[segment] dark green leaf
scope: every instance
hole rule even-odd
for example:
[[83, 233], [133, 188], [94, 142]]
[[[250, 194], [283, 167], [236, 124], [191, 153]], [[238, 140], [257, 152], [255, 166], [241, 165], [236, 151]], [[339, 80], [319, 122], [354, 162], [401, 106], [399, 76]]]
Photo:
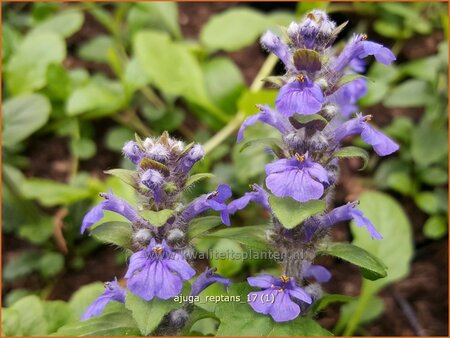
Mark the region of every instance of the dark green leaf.
[[150, 301], [146, 301], [130, 292], [127, 292], [125, 307], [132, 312], [133, 317], [136, 322], [141, 334], [148, 337], [158, 326], [164, 316], [172, 310], [177, 308], [181, 305], [172, 299], [164, 300], [158, 298], [154, 298]]
[[199, 181], [204, 179], [209, 178], [215, 177], [215, 175], [210, 173], [199, 173], [197, 174], [191, 175], [186, 182], [185, 187], [186, 188], [190, 187], [190, 186]]
[[46, 124], [50, 114], [51, 108], [50, 102], [45, 96], [38, 94], [31, 94], [27, 95], [23, 95], [13, 98], [5, 100], [2, 107], [2, 121], [3, 125], [2, 134], [2, 144], [5, 146], [12, 146], [22, 141]]
[[62, 254], [54, 252], [46, 252], [44, 255], [40, 256], [37, 268], [39, 269], [40, 273], [44, 278], [48, 278], [53, 277], [62, 271], [64, 267], [64, 257]]
[[300, 71], [304, 70], [309, 71], [319, 71], [322, 66], [319, 53], [313, 50], [307, 49], [297, 49], [293, 54], [293, 61], [296, 69]]
[[265, 226], [259, 225], [253, 225], [255, 226], [233, 227], [218, 230], [205, 236], [205, 238], [225, 238], [236, 241], [236, 242], [248, 247], [258, 248], [263, 250], [267, 249], [267, 244], [264, 235], [266, 230]]
[[297, 226], [308, 218], [317, 214], [325, 210], [326, 206], [325, 202], [321, 200], [313, 200], [303, 203], [298, 202], [293, 199], [289, 197], [285, 198], [280, 198], [276, 196], [272, 195], [269, 198], [269, 203], [271, 207], [274, 214], [286, 229], [291, 229]]
[[104, 313], [98, 317], [94, 317], [86, 321], [76, 322], [62, 327], [56, 332], [55, 336], [136, 336], [140, 333], [129, 311], [123, 311]]
[[364, 277], [370, 280], [376, 280], [384, 277], [387, 275], [386, 268], [382, 262], [379, 259], [363, 249], [357, 246], [347, 243], [334, 243], [329, 245], [325, 248], [320, 251], [320, 255], [328, 255], [336, 257], [351, 263], [359, 267]]
[[347, 146], [349, 147], [344, 147], [336, 151], [333, 155], [333, 157], [344, 158], [346, 158], [359, 157], [363, 159], [363, 165], [360, 170], [361, 170], [365, 169], [368, 163], [369, 159], [369, 155], [367, 151], [361, 148], [352, 146]]
[[405, 195], [413, 195], [416, 188], [416, 185], [411, 176], [411, 168], [408, 163], [397, 158], [390, 158], [383, 161], [377, 169], [375, 176], [375, 182], [377, 186], [383, 189], [392, 189], [401, 193]]
[[94, 228], [90, 233], [93, 237], [102, 242], [107, 243], [113, 244], [125, 248], [130, 248], [132, 239], [132, 227], [130, 223], [124, 222], [106, 222]]
[[421, 123], [412, 130], [411, 154], [415, 162], [419, 165], [424, 167], [438, 162], [448, 154], [448, 134], [446, 126], [436, 126], [425, 123]]
[[208, 231], [222, 224], [221, 218], [218, 216], [203, 216], [205, 217], [200, 217], [196, 218], [190, 222], [188, 229], [188, 236], [190, 240], [194, 239], [198, 237]]

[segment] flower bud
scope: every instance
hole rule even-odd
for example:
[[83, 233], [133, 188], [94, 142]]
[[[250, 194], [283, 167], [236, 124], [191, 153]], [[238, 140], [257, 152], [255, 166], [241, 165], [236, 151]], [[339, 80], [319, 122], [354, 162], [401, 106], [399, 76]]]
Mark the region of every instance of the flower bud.
[[187, 311], [183, 309], [179, 309], [171, 312], [170, 312], [169, 316], [170, 326], [176, 328], [180, 328], [184, 326], [189, 317], [189, 315]]
[[139, 229], [134, 235], [134, 240], [139, 243], [144, 245], [149, 243], [150, 239], [152, 238], [152, 234], [150, 230], [148, 229]]
[[168, 244], [173, 247], [174, 246], [178, 243], [182, 242], [185, 238], [186, 237], [184, 232], [181, 230], [176, 228], [169, 231], [166, 238]]
[[122, 149], [123, 155], [130, 160], [133, 164], [137, 165], [142, 159], [144, 157], [144, 153], [143, 152], [136, 143], [137, 142], [130, 141], [126, 143]]

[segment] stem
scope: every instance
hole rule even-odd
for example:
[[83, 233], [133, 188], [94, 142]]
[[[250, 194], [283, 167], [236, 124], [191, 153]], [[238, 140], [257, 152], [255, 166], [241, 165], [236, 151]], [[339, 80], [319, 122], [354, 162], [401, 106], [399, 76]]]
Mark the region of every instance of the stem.
[[372, 292], [364, 292], [366, 283], [364, 280], [363, 283], [361, 290], [361, 295], [358, 300], [356, 308], [347, 325], [344, 331], [343, 336], [353, 336], [354, 333], [367, 306], [372, 296]]
[[[72, 156], [71, 171], [70, 178], [73, 179], [76, 175], [78, 171], [79, 165], [79, 157], [72, 150]], [[75, 142], [79, 140], [80, 140], [80, 128], [78, 119], [76, 119], [76, 126], [74, 132], [73, 130], [72, 140], [70, 141]]]
[[[204, 146], [205, 154], [209, 153], [215, 148], [219, 145], [228, 137], [242, 124], [246, 117], [246, 113], [242, 111], [238, 111], [234, 118], [222, 129], [209, 140]], [[264, 82], [262, 80], [269, 75], [272, 71], [278, 60], [278, 59], [274, 54], [270, 54], [265, 61], [249, 88], [250, 92], [256, 92], [260, 90], [263, 86]]]

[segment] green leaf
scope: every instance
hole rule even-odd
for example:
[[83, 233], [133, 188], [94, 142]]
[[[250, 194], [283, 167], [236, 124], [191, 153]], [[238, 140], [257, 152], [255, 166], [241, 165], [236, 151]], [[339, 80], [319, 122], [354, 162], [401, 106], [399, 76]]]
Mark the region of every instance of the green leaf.
[[416, 185], [411, 176], [411, 167], [409, 163], [397, 158], [390, 158], [383, 161], [377, 169], [375, 176], [375, 182], [377, 186], [383, 189], [392, 189], [405, 195], [413, 195], [416, 188]]
[[159, 89], [167, 94], [183, 97], [207, 109], [209, 113], [214, 114], [216, 118], [220, 119], [225, 123], [228, 119], [222, 112], [218, 112], [215, 106], [211, 103], [206, 90], [202, 71], [198, 62], [185, 46], [172, 42], [168, 35], [157, 31], [140, 31], [134, 36], [133, 43], [135, 54], [144, 71], [151, 80]]
[[274, 214], [286, 229], [291, 229], [297, 226], [308, 218], [317, 214], [325, 210], [326, 208], [326, 203], [321, 200], [313, 200], [303, 203], [298, 202], [290, 197], [282, 198], [272, 195], [269, 198], [269, 203], [271, 207]]
[[155, 211], [149, 210], [141, 211], [140, 214], [143, 218], [148, 220], [152, 225], [158, 227], [163, 226], [174, 213], [174, 210], [166, 209], [164, 209], [159, 211]]
[[[367, 306], [364, 311], [359, 321], [360, 324], [369, 323], [373, 321], [382, 315], [384, 311], [384, 301], [379, 297], [375, 296], [371, 296], [367, 302]], [[349, 320], [354, 315], [357, 310], [357, 300], [353, 300], [345, 304], [341, 308], [341, 313], [338, 321], [334, 330], [335, 335], [341, 335], [345, 325]]]
[[418, 207], [425, 212], [431, 215], [438, 213], [440, 210], [440, 196], [433, 192], [426, 191], [418, 193], [415, 197], [415, 202]]
[[51, 106], [49, 101], [45, 96], [38, 94], [30, 94], [28, 95], [23, 95], [13, 98], [5, 100], [2, 106], [2, 122], [3, 126], [2, 133], [2, 142], [3, 146], [12, 146], [24, 140], [47, 123], [50, 114]]
[[69, 37], [79, 30], [83, 24], [84, 18], [83, 13], [79, 11], [69, 10], [53, 15], [48, 19], [37, 25], [32, 31], [34, 33], [38, 32], [40, 33], [45, 32], [49, 32], [58, 34], [65, 38]]
[[1, 324], [2, 324], [1, 330], [2, 336], [21, 336], [24, 334], [22, 334], [20, 325], [21, 319], [19, 313], [15, 310], [11, 308], [2, 308]]
[[83, 59], [89, 61], [101, 63], [107, 63], [108, 60], [107, 55], [109, 49], [113, 47], [113, 41], [111, 37], [107, 35], [99, 35], [81, 45], [78, 51], [78, 56]]
[[47, 32], [28, 34], [10, 59], [5, 68], [5, 78], [6, 84], [10, 92], [14, 95], [30, 92], [43, 88], [46, 84], [46, 75], [48, 65], [52, 63], [61, 63], [66, 56], [66, 52], [64, 40], [58, 34]]
[[407, 80], [401, 84], [390, 91], [387, 96], [383, 103], [385, 106], [390, 108], [395, 107], [420, 107], [425, 106], [432, 96], [428, 89], [428, 85], [425, 81], [419, 80]]
[[26, 336], [42, 336], [47, 334], [47, 324], [44, 315], [44, 309], [42, 301], [38, 297], [34, 295], [30, 295], [21, 299], [13, 304], [10, 308], [14, 310], [19, 315], [20, 321], [20, 331], [21, 335]]
[[146, 301], [131, 292], [127, 292], [125, 305], [132, 313], [133, 317], [136, 322], [141, 334], [148, 337], [158, 326], [166, 314], [172, 310], [177, 308], [181, 305], [172, 299], [164, 300], [157, 298], [155, 298], [150, 301]]
[[380, 278], [386, 277], [387, 273], [384, 265], [379, 259], [360, 247], [347, 243], [335, 243], [328, 245], [325, 249], [320, 250], [319, 254], [333, 256], [341, 259], [351, 263], [359, 267], [364, 277], [370, 280], [376, 280]]
[[228, 113], [235, 113], [236, 109], [236, 103], [245, 88], [245, 83], [242, 75], [239, 69], [231, 59], [223, 57], [217, 57], [210, 60], [203, 65], [203, 69], [205, 78], [205, 82], [209, 95], [214, 103], [224, 111]]
[[278, 91], [273, 89], [262, 89], [256, 92], [246, 90], [242, 95], [238, 102], [239, 111], [243, 112], [247, 116], [252, 115], [259, 112], [259, 109], [255, 106], [262, 102], [266, 103], [270, 105], [274, 103], [276, 98], [278, 94]]
[[223, 13], [214, 15], [204, 26], [200, 34], [200, 40], [209, 50], [213, 51], [221, 49], [229, 52], [236, 51], [253, 43], [266, 28], [268, 23], [266, 17], [259, 12], [248, 8], [232, 8]]
[[129, 185], [133, 187], [137, 187], [137, 174], [135, 170], [122, 169], [118, 168], [120, 169], [112, 169], [104, 171], [106, 174], [111, 175], [117, 177], [124, 182]]
[[367, 89], [367, 94], [359, 100], [360, 105], [364, 107], [371, 106], [375, 105], [383, 101], [383, 100], [390, 88], [389, 84], [383, 81], [379, 80], [369, 81], [367, 85], [368, 91]]
[[105, 140], [105, 144], [108, 149], [117, 152], [121, 152], [124, 144], [129, 140], [133, 139], [134, 135], [133, 131], [126, 127], [116, 126], [109, 129], [106, 135]]
[[69, 324], [60, 328], [55, 335], [58, 336], [138, 336], [140, 332], [139, 331], [134, 320], [129, 311], [119, 311], [117, 312], [113, 312], [105, 313], [97, 317], [94, 317], [88, 320]]
[[113, 114], [119, 111], [125, 104], [125, 95], [123, 87], [119, 82], [108, 80], [101, 78], [94, 78], [84, 86], [73, 91], [66, 103], [66, 111], [68, 116], [75, 116], [84, 114], [84, 117], [91, 118], [101, 117]]
[[16, 279], [21, 278], [28, 275], [36, 270], [36, 267], [39, 260], [39, 256], [32, 252], [25, 252], [12, 257], [3, 267], [3, 274], [2, 276], [5, 281], [13, 281]]
[[70, 146], [71, 151], [74, 155], [83, 160], [86, 160], [92, 158], [96, 153], [97, 148], [95, 142], [92, 140], [88, 138], [80, 138], [78, 139], [72, 139]]
[[44, 314], [48, 327], [48, 334], [53, 333], [63, 326], [71, 322], [75, 319], [71, 310], [66, 302], [62, 301], [47, 301], [43, 303], [44, 309]]
[[447, 234], [448, 230], [448, 228], [447, 219], [443, 216], [439, 215], [435, 215], [429, 218], [428, 218], [424, 225], [423, 231], [424, 235], [428, 238], [434, 239], [438, 239], [443, 237]]
[[85, 285], [78, 289], [71, 297], [68, 303], [71, 310], [76, 318], [80, 318], [85, 311], [92, 302], [103, 293], [105, 289], [103, 284], [99, 282], [95, 282], [87, 285]]
[[344, 147], [336, 151], [333, 155], [333, 157], [344, 158], [346, 158], [359, 157], [363, 159], [363, 165], [360, 170], [362, 170], [366, 168], [369, 160], [369, 155], [367, 151], [361, 148], [352, 146], [347, 146], [349, 147]]
[[44, 278], [48, 278], [53, 277], [62, 271], [64, 267], [64, 257], [62, 254], [54, 252], [47, 252], [39, 258], [38, 264], [37, 268], [39, 269], [40, 273]]
[[355, 298], [346, 295], [336, 294], [325, 294], [325, 295], [313, 303], [313, 304], [310, 311], [314, 315], [319, 313], [325, 309], [331, 304], [336, 303], [347, 303], [353, 300]]
[[446, 126], [436, 126], [426, 123], [421, 123], [412, 130], [411, 150], [411, 154], [415, 162], [419, 165], [424, 167], [438, 162], [447, 156], [448, 152], [448, 134]]
[[264, 250], [267, 249], [267, 244], [265, 238], [265, 233], [266, 227], [261, 225], [255, 225], [251, 226], [237, 227], [232, 227], [218, 230], [214, 232], [210, 233], [204, 237], [205, 239], [210, 238], [218, 239], [225, 238], [232, 240], [244, 246], [249, 247], [256, 248]]
[[419, 174], [420, 180], [429, 185], [435, 186], [440, 185], [446, 184], [448, 181], [448, 170], [440, 167], [429, 167], [419, 172]]
[[244, 252], [240, 245], [234, 241], [226, 238], [222, 238], [216, 243], [212, 249], [212, 255], [210, 258], [210, 266], [217, 268], [217, 273], [225, 277], [230, 277], [234, 275], [240, 271], [244, 264], [243, 255]]
[[360, 204], [358, 207], [384, 237], [381, 241], [373, 240], [368, 236], [365, 228], [356, 226], [353, 221], [351, 225], [351, 230], [354, 237], [352, 244], [363, 248], [383, 262], [386, 265], [388, 273], [387, 277], [375, 281], [363, 280], [363, 292], [369, 292], [374, 294], [387, 285], [404, 277], [409, 273], [410, 263], [413, 251], [411, 227], [409, 220], [399, 204], [393, 198], [386, 194], [378, 192], [365, 192], [360, 197]]
[[272, 148], [277, 147], [281, 148], [282, 147], [282, 143], [280, 139], [281, 138], [268, 137], [266, 138], [262, 138], [252, 139], [246, 142], [241, 146], [240, 151], [241, 152], [248, 148], [249, 148], [256, 145], [262, 145], [266, 147], [268, 146]]
[[318, 114], [314, 114], [308, 115], [299, 114], [295, 113], [293, 117], [296, 121], [303, 125], [310, 123], [314, 121], [319, 121], [325, 124], [325, 125], [329, 123], [328, 122], [325, 118]]
[[337, 85], [338, 89], [339, 88], [357, 79], [362, 78], [366, 78], [366, 76], [359, 74], [347, 74], [343, 76], [342, 77]]
[[42, 205], [50, 207], [60, 205], [69, 205], [73, 203], [91, 197], [91, 192], [87, 189], [77, 187], [47, 179], [31, 178], [23, 182], [22, 191], [23, 195], [27, 198], [38, 200]]
[[21, 225], [18, 233], [20, 237], [29, 241], [35, 244], [42, 244], [48, 241], [49, 237], [53, 235], [54, 231], [54, 221], [52, 217], [48, 216], [42, 216], [31, 221], [29, 220], [25, 221]]
[[120, 247], [127, 248], [131, 248], [132, 232], [132, 227], [130, 223], [124, 222], [106, 222], [95, 227], [90, 233], [93, 237], [102, 242], [116, 245]]
[[256, 313], [247, 302], [247, 294], [254, 290], [246, 283], [238, 283], [230, 286], [228, 292], [228, 296], [235, 297], [234, 301], [220, 302], [216, 305], [215, 312], [216, 317], [221, 321], [217, 332], [217, 336], [318, 336], [329, 336], [332, 334], [323, 328], [312, 319], [302, 316], [297, 317], [296, 319], [288, 322], [278, 323], [272, 320], [270, 316]]
[[196, 218], [190, 222], [188, 229], [188, 238], [191, 240], [196, 238], [210, 230], [222, 224], [221, 218], [218, 216], [203, 216], [205, 217], [200, 217]]
[[186, 182], [185, 187], [185, 189], [191, 186], [195, 183], [199, 181], [207, 178], [211, 178], [215, 177], [215, 175], [211, 173], [199, 173], [197, 174], [191, 175]]

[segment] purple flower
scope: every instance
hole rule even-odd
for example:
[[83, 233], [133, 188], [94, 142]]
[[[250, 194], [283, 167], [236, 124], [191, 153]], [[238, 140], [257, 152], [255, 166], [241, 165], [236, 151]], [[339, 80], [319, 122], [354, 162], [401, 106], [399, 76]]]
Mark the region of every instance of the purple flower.
[[121, 303], [125, 303], [125, 298], [126, 292], [124, 288], [120, 287], [117, 281], [116, 277], [115, 280], [110, 282], [105, 282], [105, 290], [102, 295], [101, 295], [89, 306], [79, 320], [86, 320], [92, 317], [97, 316], [102, 313], [107, 304], [112, 301], [116, 301]]
[[318, 199], [323, 195], [324, 189], [323, 183], [328, 183], [328, 178], [327, 171], [319, 164], [312, 161], [307, 154], [303, 155], [296, 154], [295, 158], [283, 159], [277, 161], [266, 165], [266, 185], [277, 197], [291, 197], [299, 202], [306, 202], [314, 199]]
[[143, 184], [152, 191], [154, 199], [156, 203], [160, 203], [162, 199], [163, 194], [163, 190], [164, 178], [162, 174], [156, 170], [152, 169], [148, 169], [142, 174], [141, 179], [142, 184]]
[[363, 116], [361, 114], [357, 114], [357, 117], [350, 120], [346, 122], [337, 128], [335, 132], [335, 139], [338, 143], [344, 138], [351, 135], [360, 134], [362, 138], [367, 144], [371, 145], [377, 154], [381, 156], [385, 156], [391, 154], [399, 149], [399, 145], [392, 140], [381, 132], [375, 129], [369, 124], [366, 122], [371, 120], [371, 115]]
[[130, 160], [133, 164], [138, 165], [144, 156], [144, 152], [141, 149], [136, 143], [137, 142], [130, 141], [126, 143], [122, 149], [123, 155]]
[[122, 199], [116, 196], [111, 192], [107, 193], [102, 193], [101, 196], [105, 199], [93, 208], [87, 213], [83, 219], [81, 229], [81, 235], [87, 229], [100, 220], [104, 215], [104, 210], [111, 211], [119, 214], [123, 216], [133, 223], [148, 224], [139, 214], [132, 206]]
[[155, 297], [163, 299], [174, 297], [180, 294], [184, 280], [188, 280], [195, 275], [195, 270], [190, 266], [182, 255], [173, 252], [163, 239], [162, 244], [156, 244], [155, 239], [152, 238], [148, 247], [141, 251], [136, 252], [131, 256], [128, 270], [125, 276], [127, 279], [127, 286], [130, 291], [147, 301], [151, 300]]
[[365, 227], [368, 231], [373, 239], [380, 240], [383, 238], [369, 219], [366, 218], [360, 210], [356, 208], [358, 201], [355, 201], [334, 209], [330, 212], [322, 216], [322, 222], [326, 227], [330, 227], [335, 224], [342, 221], [347, 221], [353, 219], [358, 227]]
[[340, 108], [341, 114], [345, 117], [349, 117], [350, 115], [358, 110], [357, 102], [359, 98], [363, 97], [367, 92], [367, 80], [363, 78], [358, 78], [348, 83], [341, 87], [328, 98], [328, 100], [337, 104]]
[[299, 74], [296, 80], [295, 80], [282, 86], [276, 99], [275, 103], [278, 110], [281, 114], [287, 117], [292, 117], [295, 113], [307, 115], [315, 114], [321, 110], [324, 97], [320, 86], [306, 78], [303, 74]]
[[291, 60], [292, 56], [291, 52], [289, 48], [285, 43], [280, 40], [280, 38], [270, 31], [267, 31], [261, 38], [260, 42], [265, 48], [277, 56], [285, 65], [288, 69], [292, 69], [293, 65]]
[[250, 202], [256, 203], [262, 206], [267, 210], [271, 210], [270, 206], [268, 201], [269, 195], [262, 187], [256, 184], [252, 184], [251, 187], [253, 191], [245, 193], [244, 196], [232, 201], [228, 206], [229, 213], [234, 214], [238, 210], [244, 209]]
[[182, 213], [182, 217], [186, 223], [194, 218], [198, 215], [210, 209], [220, 211], [221, 215], [221, 219], [224, 224], [230, 225], [229, 212], [225, 201], [232, 196], [231, 190], [229, 186], [225, 184], [222, 184], [218, 186], [217, 190], [211, 193], [202, 195], [191, 202]]
[[331, 66], [334, 72], [338, 73], [345, 67], [350, 64], [352, 60], [357, 58], [362, 59], [372, 54], [378, 62], [382, 63], [387, 65], [393, 62], [396, 58], [394, 54], [387, 48], [380, 44], [369, 41], [366, 40], [367, 36], [363, 34], [354, 34], [352, 41], [349, 42], [341, 53], [334, 61]]
[[248, 296], [248, 300], [251, 307], [257, 312], [263, 314], [269, 314], [277, 322], [283, 322], [295, 319], [301, 312], [299, 305], [292, 300], [292, 297], [309, 304], [311, 304], [312, 300], [310, 296], [301, 288], [296, 285], [294, 280], [286, 276], [282, 276], [277, 279], [270, 275], [265, 274], [255, 277], [250, 277], [246, 279], [251, 286], [262, 288], [262, 291], [250, 292]]
[[313, 278], [319, 283], [324, 283], [328, 282], [331, 278], [331, 272], [327, 269], [324, 267], [320, 265], [316, 265], [310, 264], [312, 263], [308, 261], [304, 261], [302, 269], [303, 271], [303, 277], [306, 278]]
[[254, 124], [258, 121], [262, 122], [271, 126], [279, 130], [283, 134], [288, 132], [294, 129], [288, 120], [282, 115], [276, 111], [272, 110], [268, 105], [258, 105], [258, 108], [262, 111], [259, 113], [251, 116], [246, 119], [241, 126], [238, 132], [237, 142], [241, 142], [243, 138], [243, 133], [246, 128]]
[[195, 281], [192, 285], [192, 288], [190, 294], [192, 296], [197, 296], [205, 289], [209, 286], [215, 283], [219, 283], [223, 284], [227, 288], [231, 284], [230, 280], [219, 275], [215, 273], [217, 269], [215, 268], [207, 268]]
[[195, 144], [189, 151], [180, 161], [178, 168], [183, 174], [187, 174], [190, 171], [194, 164], [203, 159], [205, 153], [203, 148], [201, 145]]

